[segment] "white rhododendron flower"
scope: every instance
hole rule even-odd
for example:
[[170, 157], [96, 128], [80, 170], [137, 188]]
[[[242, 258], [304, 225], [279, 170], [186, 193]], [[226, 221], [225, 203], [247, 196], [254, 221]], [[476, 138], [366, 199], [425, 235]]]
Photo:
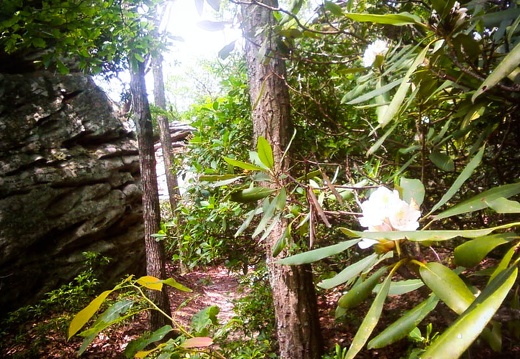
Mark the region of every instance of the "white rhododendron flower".
[[371, 67], [375, 61], [378, 55], [385, 56], [388, 50], [388, 45], [386, 41], [382, 40], [376, 40], [367, 47], [365, 51], [363, 56], [362, 63], [364, 67]]
[[[385, 231], [411, 231], [416, 230], [419, 226], [418, 220], [421, 214], [416, 203], [412, 200], [410, 204], [400, 199], [398, 191], [394, 190], [392, 191], [384, 187], [380, 187], [371, 194], [368, 200], [362, 203], [361, 207], [363, 214], [359, 219], [361, 226], [366, 227], [368, 232]], [[358, 244], [360, 248], [364, 249], [370, 247], [379, 241], [363, 238]]]
[[412, 231], [416, 230], [419, 226], [418, 220], [421, 214], [417, 207], [414, 203], [409, 204], [403, 201], [396, 206], [393, 212], [389, 217], [390, 223], [394, 230], [403, 231]]

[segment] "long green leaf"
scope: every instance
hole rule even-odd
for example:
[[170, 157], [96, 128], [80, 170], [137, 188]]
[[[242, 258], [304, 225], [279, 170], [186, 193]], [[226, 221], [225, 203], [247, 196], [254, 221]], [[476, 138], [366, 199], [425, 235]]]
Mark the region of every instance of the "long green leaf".
[[261, 242], [266, 239], [276, 226], [280, 224], [280, 221], [281, 213], [277, 213], [272, 219], [270, 222], [269, 226], [267, 227], [259, 240]]
[[473, 294], [458, 275], [448, 268], [437, 262], [430, 262], [425, 265], [420, 267], [420, 273], [421, 277], [425, 283], [433, 292], [439, 298], [451, 309], [458, 314], [462, 313], [468, 308], [475, 298]]
[[439, 300], [435, 295], [431, 295], [430, 297], [409, 311], [404, 314], [396, 321], [389, 326], [368, 343], [368, 349], [375, 349], [384, 347], [393, 343], [405, 337], [437, 306]]
[[[389, 291], [389, 296], [396, 295], [402, 295], [414, 291], [420, 287], [424, 286], [424, 282], [419, 279], [412, 279], [408, 280], [404, 280], [391, 283]], [[380, 285], [376, 285], [373, 291], [377, 293], [380, 289]]]
[[391, 272], [382, 284], [381, 291], [376, 296], [371, 306], [359, 328], [350, 346], [345, 359], [351, 359], [355, 357], [363, 347], [367, 341], [378, 322], [383, 308], [384, 301], [387, 296], [390, 285], [393, 272]]
[[125, 356], [128, 358], [134, 358], [134, 355], [139, 351], [143, 349], [150, 344], [160, 340], [174, 329], [170, 325], [166, 325], [149, 334], [144, 335], [135, 340], [132, 340], [127, 346], [124, 351]]
[[496, 268], [491, 275], [489, 280], [488, 283], [492, 283], [491, 282], [494, 278], [508, 267], [513, 257], [517, 250], [520, 246], [520, 243], [517, 243], [517, 244], [511, 247], [502, 258], [500, 262]]
[[442, 170], [447, 172], [451, 172], [454, 171], [455, 167], [453, 159], [448, 155], [444, 153], [442, 153], [438, 151], [432, 151], [429, 156], [429, 158], [435, 166], [436, 166]]
[[[482, 157], [484, 153], [484, 146], [479, 151], [463, 170], [449, 189], [443, 196], [439, 202], [435, 204], [429, 214], [433, 213], [435, 211], [451, 199], [457, 192], [463, 184], [472, 174], [476, 168], [481, 163]], [[439, 219], [437, 215], [435, 218]]]
[[506, 77], [517, 68], [520, 64], [520, 41], [504, 58], [488, 77], [484, 81], [475, 92], [472, 97], [472, 101], [474, 102], [476, 98], [486, 91], [488, 91]]
[[442, 335], [435, 340], [421, 357], [426, 358], [434, 358], [451, 359], [459, 358], [483, 330], [500, 306], [514, 284], [517, 277], [518, 270], [516, 267], [512, 267], [502, 272], [489, 284], [475, 300], [472, 304]]
[[89, 303], [89, 305], [76, 314], [72, 320], [69, 326], [68, 333], [68, 340], [77, 333], [92, 317], [95, 314], [109, 294], [113, 293], [113, 290], [108, 290], [103, 292]]
[[208, 175], [204, 176], [200, 176], [199, 180], [201, 181], [205, 181], [210, 182], [209, 186], [214, 187], [216, 187], [225, 186], [237, 181], [238, 180], [244, 178], [244, 176], [230, 175], [212, 175], [206, 176]]
[[410, 241], [422, 242], [431, 241], [445, 241], [456, 237], [471, 238], [475, 238], [487, 235], [497, 230], [511, 228], [516, 226], [520, 226], [520, 222], [515, 222], [483, 229], [465, 230], [436, 230], [414, 231], [397, 231], [375, 232], [366, 232], [356, 231], [345, 228], [339, 228], [343, 233], [351, 237], [360, 237], [377, 240], [399, 240], [406, 239]]
[[265, 169], [259, 166], [257, 166], [253, 164], [237, 160], [227, 157], [223, 157], [224, 160], [229, 164], [246, 170], [265, 171]]
[[262, 136], [259, 136], [257, 142], [257, 148], [258, 156], [261, 162], [270, 169], [273, 169], [274, 165], [274, 161], [273, 152], [272, 148], [268, 141]]
[[[276, 207], [276, 202], [277, 201], [273, 200], [271, 202], [267, 202], [267, 204], [265, 207], [262, 218], [259, 223], [252, 236], [253, 238], [257, 236], [266, 229], [267, 225], [269, 222], [273, 217]], [[268, 199], [265, 200], [268, 201]]]
[[248, 227], [252, 221], [254, 217], [254, 216], [262, 212], [262, 209], [263, 208], [259, 207], [254, 209], [247, 213], [247, 216], [245, 220], [234, 235], [235, 238], [242, 234]]
[[378, 254], [372, 252], [372, 254], [353, 264], [349, 266], [335, 276], [329, 279], [324, 280], [318, 284], [318, 286], [325, 289], [329, 289], [337, 286], [346, 282], [352, 278], [356, 276], [371, 266], [377, 261]]
[[445, 211], [442, 212], [432, 217], [436, 220], [447, 218], [451, 216], [477, 211], [486, 208], [495, 201], [501, 198], [507, 198], [516, 195], [520, 193], [520, 182], [516, 183], [510, 184], [492, 188], [477, 195], [454, 206]]
[[199, 181], [213, 182], [226, 180], [243, 178], [244, 176], [233, 174], [225, 174], [223, 175], [202, 175], [199, 177]]
[[280, 211], [281, 211], [285, 208], [287, 201], [287, 196], [285, 188], [281, 188], [279, 192], [275, 198], [276, 202], [276, 209]]
[[379, 138], [369, 149], [367, 152], [367, 156], [368, 156], [376, 152], [382, 145], [386, 139], [396, 128], [398, 123], [396, 123], [386, 131], [384, 135]]
[[517, 237], [517, 235], [513, 233], [502, 233], [498, 234], [480, 237], [466, 242], [455, 248], [454, 252], [455, 264], [465, 267], [471, 267], [479, 264], [484, 257], [492, 250], [498, 246], [509, 242]]
[[375, 14], [351, 13], [345, 14], [346, 17], [358, 22], [370, 22], [380, 24], [384, 24], [397, 26], [412, 25], [420, 25], [424, 26], [421, 22], [419, 17], [415, 15], [408, 13], [404, 12], [397, 14], [387, 14], [383, 15]]
[[351, 247], [359, 242], [359, 239], [354, 239], [346, 241], [333, 245], [313, 250], [298, 254], [285, 258], [276, 261], [277, 264], [290, 265], [298, 265], [310, 263], [320, 260], [324, 258], [332, 256], [342, 252]]
[[135, 301], [124, 299], [113, 304], [102, 314], [99, 317], [91, 327], [79, 334], [85, 338], [82, 343], [81, 347], [78, 351], [78, 355], [82, 354], [97, 336], [101, 332], [110, 326], [119, 323], [128, 318], [135, 315], [137, 312], [133, 311], [129, 313], [129, 310], [133, 305]]
[[265, 187], [253, 187], [242, 190], [233, 191], [230, 195], [230, 200], [241, 203], [250, 203], [255, 202], [268, 196], [277, 190]]
[[371, 276], [365, 280], [361, 282], [357, 283], [346, 293], [338, 300], [338, 306], [344, 309], [348, 309], [353, 308], [357, 306], [363, 302], [369, 296], [381, 277], [381, 276], [385, 274], [388, 268], [386, 266], [382, 267]]
[[510, 214], [515, 213], [520, 213], [520, 202], [506, 199], [507, 198], [501, 197], [491, 201], [487, 200], [486, 199], [486, 204], [492, 209], [498, 213]]
[[[278, 239], [273, 247], [272, 252], [272, 257], [274, 258], [278, 256], [281, 252], [283, 250], [284, 250], [288, 242], [287, 239], [291, 234], [291, 226], [286, 226], [283, 233], [282, 234]], [[275, 223], [274, 220], [273, 223]]]
[[176, 280], [172, 278], [168, 278], [164, 280], [161, 281], [165, 284], [169, 286], [177, 289], [184, 292], [191, 292], [193, 291], [189, 288], [176, 281]]
[[392, 82], [374, 90], [362, 95], [347, 102], [347, 105], [352, 105], [364, 102], [372, 99], [387, 92], [397, 86], [400, 85], [403, 80], [402, 79], [398, 79], [398, 80]]
[[[429, 48], [428, 44], [418, 55], [415, 59], [405, 75], [402, 80], [402, 82], [389, 105], [387, 110], [383, 116], [378, 120], [381, 127], [385, 127], [397, 114], [401, 106], [412, 83], [410, 80], [417, 67], [422, 64]], [[379, 15], [382, 16], [388, 16], [386, 15]]]

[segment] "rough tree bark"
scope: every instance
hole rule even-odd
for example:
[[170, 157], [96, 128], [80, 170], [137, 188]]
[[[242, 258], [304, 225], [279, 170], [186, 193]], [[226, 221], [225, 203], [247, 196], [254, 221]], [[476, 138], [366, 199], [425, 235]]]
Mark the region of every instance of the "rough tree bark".
[[[160, 114], [158, 118], [161, 145], [165, 170], [166, 181], [171, 211], [174, 216], [180, 195], [177, 176], [174, 172], [174, 164], [175, 160], [169, 127], [169, 125], [167, 117]], [[166, 111], [166, 101], [164, 84], [163, 69], [162, 65], [163, 61], [163, 56], [159, 53], [152, 58], [152, 67], [154, 83], [154, 101], [156, 106]], [[186, 273], [187, 269], [184, 264], [181, 246], [179, 244], [179, 258], [180, 256], [179, 266], [181, 274]]]
[[[254, 4], [242, 4], [243, 30], [246, 40], [245, 50], [248, 67], [248, 78], [251, 101], [255, 106], [252, 111], [254, 134], [255, 139], [262, 135], [272, 144], [275, 161], [275, 173], [282, 173], [288, 169], [288, 161], [282, 162], [283, 151], [288, 142], [291, 127], [289, 94], [285, 79], [286, 70], [284, 61], [277, 58], [275, 40], [271, 41], [268, 26], [273, 25], [275, 21], [271, 12], [267, 8]], [[318, 314], [316, 297], [310, 265], [294, 266], [277, 265], [272, 255], [272, 249], [288, 224], [282, 221], [266, 240], [266, 253], [270, 284], [272, 289], [279, 349], [279, 359], [319, 359], [322, 354], [322, 340]], [[268, 50], [263, 59], [259, 58], [259, 48], [267, 42]], [[276, 0], [262, 0], [261, 2], [271, 7], [277, 7]]]
[[[144, 70], [145, 64], [139, 62], [131, 71], [131, 83], [132, 105], [137, 132], [141, 177], [143, 193], [143, 211], [146, 260], [146, 271], [148, 275], [163, 279], [165, 278], [165, 253], [162, 241], [157, 241], [151, 236], [160, 230], [160, 212], [157, 179], [155, 168], [156, 163], [155, 159], [152, 123], [144, 76]], [[163, 310], [166, 314], [171, 315], [171, 309], [165, 288], [163, 291], [149, 291], [150, 299]], [[151, 330], [155, 330], [167, 324], [167, 318], [157, 311], [151, 311], [150, 318], [150, 324]]]
[[[174, 157], [172, 143], [169, 129], [169, 125], [167, 117], [160, 114], [158, 118], [161, 146], [163, 153], [164, 163], [169, 200], [172, 212], [176, 209], [179, 197], [180, 197], [177, 176], [171, 171], [174, 167]], [[152, 58], [152, 66], [154, 89], [153, 87], [154, 101], [155, 105], [161, 109], [166, 111], [166, 101], [163, 71], [163, 55], [158, 51]], [[157, 14], [156, 27], [158, 28], [160, 24], [160, 19], [161, 15]], [[156, 37], [160, 37], [158, 33]]]

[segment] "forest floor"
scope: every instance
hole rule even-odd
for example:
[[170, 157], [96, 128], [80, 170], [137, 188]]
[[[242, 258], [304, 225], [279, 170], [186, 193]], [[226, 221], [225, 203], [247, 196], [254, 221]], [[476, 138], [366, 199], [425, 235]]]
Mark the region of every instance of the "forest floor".
[[[188, 293], [175, 290], [170, 291], [170, 300], [175, 321], [188, 328], [194, 314], [209, 306], [216, 305], [221, 309], [218, 318], [221, 325], [227, 322], [234, 316], [233, 301], [243, 295], [239, 289], [239, 275], [231, 272], [223, 267], [215, 267], [192, 271], [182, 276], [175, 276], [176, 280], [193, 290]], [[13, 345], [4, 346], [0, 358], [75, 358], [82, 341], [77, 338], [67, 342], [64, 331], [50, 330], [44, 334], [46, 340], [42, 342], [37, 351], [29, 350], [42, 334], [35, 322], [27, 327], [24, 335], [29, 339], [24, 341], [16, 340], [16, 332], [3, 338], [4, 344], [12, 341]], [[363, 305], [349, 315], [346, 321], [339, 323], [333, 319], [337, 301], [341, 293], [334, 291], [318, 293], [318, 303], [323, 334], [327, 353], [331, 353], [336, 343], [344, 347], [351, 341], [368, 308]], [[148, 329], [146, 316], [142, 315], [130, 323], [121, 325], [116, 328], [109, 328], [97, 337], [81, 358], [106, 358], [117, 359], [124, 358], [123, 351], [127, 344]], [[380, 350], [373, 350], [360, 353], [356, 358], [396, 359], [407, 356], [407, 350], [414, 346], [410, 341], [403, 340], [399, 343]], [[387, 325], [402, 313], [403, 300], [413, 304], [421, 299], [408, 296], [390, 297], [384, 310], [383, 317], [387, 318], [380, 325]], [[520, 345], [514, 343], [513, 350], [506, 353], [493, 353], [483, 345], [479, 345], [468, 358], [474, 359], [495, 358], [520, 358]], [[436, 312], [433, 321], [445, 322], [448, 309], [440, 307]]]

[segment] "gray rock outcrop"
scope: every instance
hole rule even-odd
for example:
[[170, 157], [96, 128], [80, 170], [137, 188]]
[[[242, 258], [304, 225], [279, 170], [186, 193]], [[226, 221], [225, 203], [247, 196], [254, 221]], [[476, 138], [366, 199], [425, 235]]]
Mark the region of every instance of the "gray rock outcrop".
[[110, 281], [128, 273], [139, 271], [144, 267], [142, 211], [137, 144], [134, 135], [119, 118], [108, 98], [95, 84], [91, 78], [80, 74], [60, 76], [44, 72], [29, 74], [0, 75], [0, 313], [37, 300], [46, 292], [72, 280], [83, 268], [85, 251], [97, 252], [112, 259], [104, 279]]

